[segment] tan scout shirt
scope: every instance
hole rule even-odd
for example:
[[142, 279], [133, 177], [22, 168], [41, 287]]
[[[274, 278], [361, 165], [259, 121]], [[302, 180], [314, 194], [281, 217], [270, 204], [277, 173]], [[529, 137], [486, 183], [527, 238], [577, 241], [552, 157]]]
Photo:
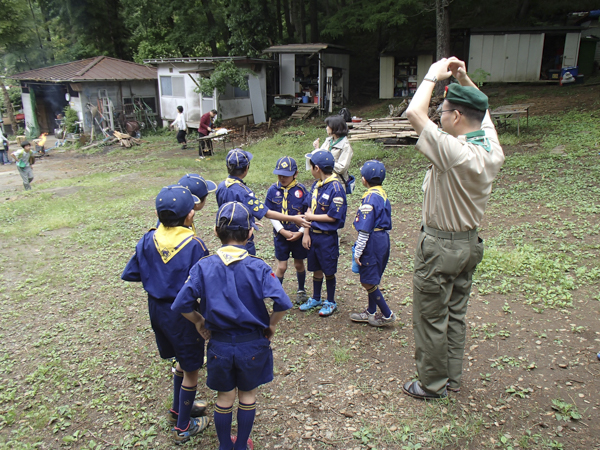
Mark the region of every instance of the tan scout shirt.
[[[343, 181], [346, 182], [349, 176], [348, 172], [353, 155], [353, 150], [347, 138], [348, 137], [343, 137], [340, 142], [336, 143], [331, 149], [331, 152], [335, 162], [334, 169], [335, 173], [343, 177]], [[334, 138], [329, 136], [318, 150], [325, 150], [329, 151]]]
[[[423, 130], [415, 147], [433, 163], [427, 171], [423, 184], [424, 197], [423, 204], [423, 223], [430, 227], [445, 231], [469, 231], [479, 226], [491, 193], [492, 182], [498, 173], [505, 159], [496, 131], [488, 112], [482, 123], [481, 131], [454, 137], [437, 128], [433, 122], [429, 122]], [[472, 136], [478, 133], [482, 136]]]

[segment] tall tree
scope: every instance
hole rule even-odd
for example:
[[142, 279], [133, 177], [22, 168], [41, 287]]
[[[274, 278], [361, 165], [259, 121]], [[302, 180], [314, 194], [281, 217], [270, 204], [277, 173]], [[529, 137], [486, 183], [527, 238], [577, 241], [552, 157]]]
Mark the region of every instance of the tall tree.
[[[436, 61], [450, 56], [450, 27], [449, 6], [450, 0], [436, 0]], [[443, 95], [446, 86], [450, 83], [449, 79], [436, 84], [435, 91], [435, 95], [439, 96]]]

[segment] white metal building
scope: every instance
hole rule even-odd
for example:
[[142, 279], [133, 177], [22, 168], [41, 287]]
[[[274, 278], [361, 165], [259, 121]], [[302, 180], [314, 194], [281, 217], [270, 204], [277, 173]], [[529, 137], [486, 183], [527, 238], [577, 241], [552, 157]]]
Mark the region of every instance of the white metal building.
[[[266, 66], [273, 62], [268, 60], [237, 56], [239, 57], [199, 57], [177, 58], [162, 58], [143, 60], [147, 64], [156, 65], [158, 69], [160, 102], [163, 122], [165, 126], [168, 122], [174, 120], [177, 114], [177, 106], [183, 106], [187, 127], [198, 128], [201, 116], [213, 109], [217, 110], [220, 118], [224, 120], [233, 120], [240, 123], [260, 123], [266, 121]], [[227, 85], [225, 93], [221, 94], [215, 91], [212, 96], [208, 97], [196, 92], [198, 86], [196, 81], [199, 76], [209, 76], [215, 67], [215, 63], [229, 61], [231, 59], [238, 67], [251, 70], [255, 75], [249, 75], [248, 80], [249, 87], [247, 91]]]
[[489, 73], [488, 82], [530, 82], [557, 79], [552, 77], [563, 67], [577, 66], [581, 31], [581, 27], [567, 27], [539, 28], [506, 29], [475, 29], [471, 31], [469, 56], [467, 69], [471, 73], [478, 69]]

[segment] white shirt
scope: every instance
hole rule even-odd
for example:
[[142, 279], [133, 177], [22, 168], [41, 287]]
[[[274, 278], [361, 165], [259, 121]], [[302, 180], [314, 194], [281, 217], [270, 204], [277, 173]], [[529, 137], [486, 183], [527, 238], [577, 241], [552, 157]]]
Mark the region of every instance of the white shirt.
[[177, 127], [177, 129], [181, 131], [181, 130], [185, 131], [187, 129], [186, 124], [183, 113], [178, 113], [177, 117], [172, 124], [173, 125]]

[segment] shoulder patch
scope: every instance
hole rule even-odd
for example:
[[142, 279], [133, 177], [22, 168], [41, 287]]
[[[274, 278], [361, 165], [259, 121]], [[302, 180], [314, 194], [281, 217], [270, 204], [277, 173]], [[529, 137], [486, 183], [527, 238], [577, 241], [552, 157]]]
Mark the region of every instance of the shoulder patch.
[[368, 204], [364, 204], [359, 207], [359, 211], [363, 212], [364, 213], [368, 213], [372, 211], [374, 209], [372, 205]]
[[344, 204], [344, 199], [341, 197], [334, 197], [332, 201], [337, 205], [339, 206]]

